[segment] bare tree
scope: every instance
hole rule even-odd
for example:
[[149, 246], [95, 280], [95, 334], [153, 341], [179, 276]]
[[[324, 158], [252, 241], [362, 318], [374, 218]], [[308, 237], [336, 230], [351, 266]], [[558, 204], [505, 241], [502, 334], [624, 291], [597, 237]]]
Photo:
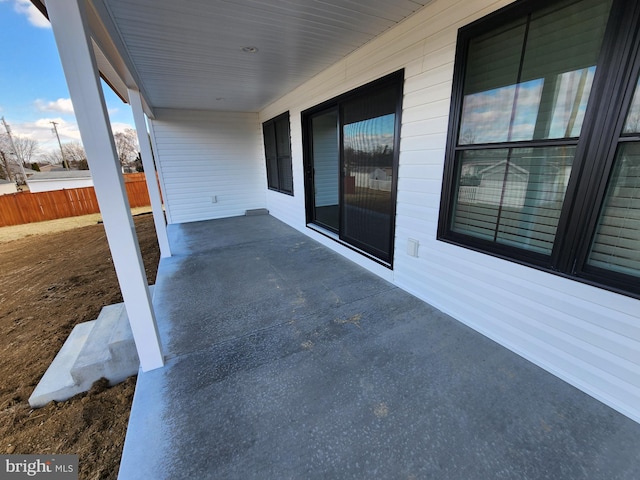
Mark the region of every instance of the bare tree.
[[[85, 151], [82, 145], [78, 142], [71, 142], [62, 145], [65, 159], [73, 169], [82, 170], [87, 170], [89, 169]], [[62, 157], [61, 153], [57, 148], [52, 150], [48, 151], [41, 156], [42, 161], [54, 165], [62, 163]]]
[[33, 157], [38, 154], [40, 147], [38, 141], [29, 137], [13, 135], [13, 145], [15, 145], [15, 152], [7, 134], [2, 134], [0, 137], [0, 150], [11, 156], [17, 162], [21, 162], [25, 166], [30, 163]]
[[45, 164], [56, 165], [62, 163], [62, 159], [59, 149], [49, 150], [43, 152], [39, 157], [40, 163]]
[[136, 131], [133, 129], [124, 129], [126, 130], [114, 134], [114, 139], [120, 162], [124, 170], [135, 170], [135, 165], [132, 169], [131, 164], [135, 162], [138, 157], [138, 152], [139, 150]]
[[19, 160], [22, 161], [23, 165], [26, 166], [31, 163], [33, 157], [38, 153], [40, 148], [39, 143], [37, 140], [31, 138], [19, 136], [14, 136], [14, 144], [17, 151], [16, 154]]
[[14, 179], [20, 183], [24, 183], [26, 180], [24, 173], [24, 168], [30, 168], [31, 160], [39, 152], [39, 144], [37, 140], [22, 136], [13, 135], [12, 140], [7, 133], [0, 136], [0, 152], [2, 152], [2, 161], [7, 178]]
[[80, 143], [76, 142], [71, 142], [63, 145], [63, 147], [65, 158], [69, 164], [70, 167], [75, 169], [82, 170], [87, 170], [89, 169], [85, 151], [83, 147]]
[[0, 149], [0, 178], [12, 181], [14, 180], [13, 176], [11, 173], [6, 155], [3, 150]]
[[10, 156], [9, 153], [11, 150], [7, 134], [0, 134], [0, 178], [11, 180], [13, 180], [13, 176], [9, 164], [10, 160], [9, 159]]

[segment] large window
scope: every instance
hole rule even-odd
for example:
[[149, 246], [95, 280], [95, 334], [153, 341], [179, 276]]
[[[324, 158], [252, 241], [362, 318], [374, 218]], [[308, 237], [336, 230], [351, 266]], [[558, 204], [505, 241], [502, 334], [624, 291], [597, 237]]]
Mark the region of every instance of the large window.
[[288, 112], [268, 121], [263, 124], [263, 133], [265, 150], [268, 188], [283, 193], [293, 195], [293, 182], [290, 139], [290, 129], [289, 114]]
[[633, 295], [640, 295], [640, 95], [637, 91], [640, 2], [611, 0], [574, 0], [556, 1], [522, 0], [459, 31], [439, 229], [440, 239]]
[[604, 199], [595, 226], [595, 232], [589, 246], [586, 268], [627, 274], [635, 278], [634, 284], [638, 285], [640, 273], [640, 88], [636, 85], [633, 101], [625, 120], [622, 134], [618, 140], [612, 171], [607, 185]]
[[400, 71], [309, 110], [303, 113], [307, 202], [307, 221], [332, 236], [390, 266], [392, 261], [395, 214], [399, 132], [403, 77]]

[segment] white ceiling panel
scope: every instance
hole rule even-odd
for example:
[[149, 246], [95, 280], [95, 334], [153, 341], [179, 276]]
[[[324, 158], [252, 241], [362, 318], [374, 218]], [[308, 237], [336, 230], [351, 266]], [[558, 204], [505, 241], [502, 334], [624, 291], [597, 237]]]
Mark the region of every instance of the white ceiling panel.
[[[427, 4], [429, 0], [214, 0], [94, 0], [95, 7], [152, 107], [249, 111], [258, 111], [358, 48]], [[257, 47], [258, 53], [244, 53], [242, 47]]]

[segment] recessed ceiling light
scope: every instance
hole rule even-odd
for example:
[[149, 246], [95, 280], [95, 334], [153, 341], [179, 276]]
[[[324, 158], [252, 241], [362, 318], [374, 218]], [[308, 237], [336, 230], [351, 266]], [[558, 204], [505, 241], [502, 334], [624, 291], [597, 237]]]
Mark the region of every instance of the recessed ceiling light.
[[256, 53], [258, 52], [258, 48], [254, 46], [244, 46], [246, 47], [242, 47], [242, 51], [246, 53]]

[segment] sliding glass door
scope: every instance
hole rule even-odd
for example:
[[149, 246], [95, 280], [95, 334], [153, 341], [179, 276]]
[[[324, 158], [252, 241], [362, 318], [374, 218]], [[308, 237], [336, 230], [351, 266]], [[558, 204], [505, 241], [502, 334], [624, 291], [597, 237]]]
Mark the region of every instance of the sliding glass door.
[[338, 239], [376, 258], [390, 266], [392, 258], [394, 230], [400, 117], [402, 93], [403, 72], [398, 72], [302, 113], [305, 127], [305, 152], [308, 222], [338, 235]]

